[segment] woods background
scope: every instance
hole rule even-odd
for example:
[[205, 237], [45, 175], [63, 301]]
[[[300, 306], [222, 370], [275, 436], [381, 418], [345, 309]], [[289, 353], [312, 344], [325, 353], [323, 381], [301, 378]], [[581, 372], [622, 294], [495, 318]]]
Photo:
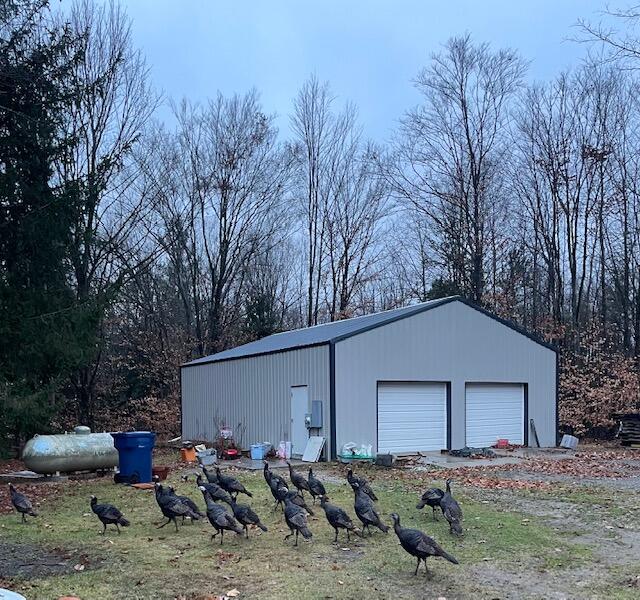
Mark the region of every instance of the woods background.
[[[359, 125], [357, 107], [334, 95], [329, 83], [311, 75], [291, 101], [289, 128], [278, 131], [257, 90], [200, 103], [162, 97], [154, 88], [144, 56], [132, 45], [129, 19], [117, 3], [77, 2], [62, 15], [42, 0], [0, 0], [0, 434], [6, 450], [35, 433], [81, 423], [100, 429], [137, 427], [179, 433], [179, 363], [274, 333], [459, 293], [561, 347], [560, 416], [562, 428], [581, 434], [610, 434], [613, 412], [638, 409], [640, 342], [640, 133], [638, 15], [632, 10], [609, 15], [616, 27], [607, 29], [583, 21], [572, 33], [588, 55], [583, 64], [547, 83], [526, 83], [527, 61], [514, 50], [494, 48], [467, 35], [448, 40], [414, 78], [422, 102], [399, 116], [397, 131], [384, 145], [371, 142]], [[161, 123], [156, 109], [169, 103], [174, 117]]]

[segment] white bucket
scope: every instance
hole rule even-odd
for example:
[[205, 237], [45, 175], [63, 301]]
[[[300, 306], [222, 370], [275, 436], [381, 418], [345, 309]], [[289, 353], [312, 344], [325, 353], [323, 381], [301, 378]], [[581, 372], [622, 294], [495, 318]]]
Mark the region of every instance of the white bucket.
[[565, 434], [561, 440], [560, 447], [573, 450], [576, 450], [578, 443], [578, 438], [570, 435]]

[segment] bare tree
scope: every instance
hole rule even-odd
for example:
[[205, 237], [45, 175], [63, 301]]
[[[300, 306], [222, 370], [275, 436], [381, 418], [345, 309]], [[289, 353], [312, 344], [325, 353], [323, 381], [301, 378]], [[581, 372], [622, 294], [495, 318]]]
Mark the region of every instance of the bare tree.
[[499, 194], [499, 175], [505, 151], [504, 136], [509, 114], [509, 102], [520, 86], [525, 64], [514, 51], [506, 50], [492, 51], [487, 44], [474, 45], [469, 36], [449, 40], [443, 52], [433, 56], [431, 64], [417, 76], [416, 86], [423, 96], [424, 103], [407, 114], [402, 121], [400, 134], [393, 147], [393, 168], [386, 170], [386, 176], [400, 200], [411, 205], [428, 216], [439, 241], [442, 262], [452, 265], [453, 283], [475, 301], [482, 302], [485, 283], [485, 263], [487, 251], [488, 226], [497, 220], [495, 213], [502, 210]]
[[640, 6], [635, 5], [622, 9], [607, 9], [603, 11], [601, 20], [597, 22], [592, 22], [586, 19], [579, 19], [577, 25], [581, 34], [576, 40], [583, 43], [599, 43], [605, 52], [604, 56], [599, 59], [603, 62], [615, 63], [633, 69], [637, 68], [636, 63], [640, 57], [640, 37], [636, 31], [640, 22]]
[[342, 151], [335, 154], [329, 176], [328, 198], [325, 203], [326, 239], [326, 258], [328, 273], [328, 282], [326, 294], [329, 316], [331, 321], [350, 316], [357, 307], [352, 305], [359, 290], [365, 283], [376, 275], [375, 268], [381, 249], [379, 242], [383, 220], [387, 210], [388, 191], [386, 184], [376, 171], [375, 158], [377, 151], [372, 147], [361, 149], [357, 136]]
[[243, 298], [244, 296], [244, 308], [242, 316], [244, 320], [244, 334], [252, 341], [273, 333], [300, 326], [294, 310], [300, 299], [295, 290], [295, 273], [291, 268], [291, 257], [295, 255], [297, 249], [290, 239], [277, 240], [276, 245], [266, 247], [255, 259], [245, 266]]
[[69, 15], [60, 15], [60, 21], [69, 21], [71, 30], [83, 41], [81, 57], [71, 75], [74, 86], [80, 91], [66, 122], [67, 136], [75, 142], [67, 145], [65, 155], [57, 164], [57, 178], [75, 197], [78, 208], [79, 220], [74, 224], [71, 260], [77, 301], [96, 311], [98, 337], [96, 357], [72, 379], [79, 406], [79, 419], [91, 424], [96, 377], [101, 357], [102, 317], [123, 280], [149, 259], [139, 252], [144, 242], [138, 225], [148, 211], [148, 198], [137, 193], [133, 186], [138, 173], [130, 156], [145, 124], [157, 106], [158, 99], [148, 84], [148, 69], [140, 52], [132, 48], [129, 20], [116, 2], [96, 4], [87, 0], [79, 0], [72, 5]]
[[184, 102], [175, 109], [178, 126], [176, 134], [161, 138], [162, 144], [147, 162], [146, 173], [159, 194], [158, 213], [163, 226], [161, 240], [177, 275], [177, 283], [188, 320], [193, 328], [199, 354], [221, 350], [230, 342], [226, 334], [241, 310], [243, 281], [248, 267], [278, 240], [288, 235], [285, 201], [290, 171], [290, 155], [282, 151], [276, 140], [277, 133], [270, 118], [263, 113], [256, 92], [245, 95], [225, 98], [221, 95], [203, 107]]
[[562, 321], [566, 297], [572, 327], [579, 328], [582, 320], [592, 316], [592, 306], [599, 303], [599, 316], [604, 325], [607, 320], [608, 292], [609, 286], [607, 266], [610, 257], [606, 248], [609, 231], [612, 188], [612, 168], [628, 101], [620, 98], [624, 88], [615, 70], [594, 64], [585, 67], [574, 76], [565, 75], [549, 86], [532, 88], [524, 95], [514, 146], [519, 149], [513, 179], [517, 193], [523, 201], [524, 219], [531, 227], [530, 244], [535, 250], [535, 257], [541, 257], [547, 268], [543, 280], [548, 290], [535, 294], [549, 301], [548, 309], [556, 321]]
[[290, 121], [295, 138], [293, 149], [297, 164], [299, 197], [301, 201], [307, 248], [307, 310], [306, 321], [308, 326], [318, 324], [321, 290], [324, 273], [323, 260], [326, 232], [327, 201], [330, 195], [331, 175], [335, 170], [345, 149], [350, 145], [355, 126], [355, 112], [352, 107], [347, 107], [343, 112], [336, 114], [333, 110], [334, 99], [330, 91], [328, 83], [322, 83], [313, 75], [302, 87], [294, 101], [294, 110]]

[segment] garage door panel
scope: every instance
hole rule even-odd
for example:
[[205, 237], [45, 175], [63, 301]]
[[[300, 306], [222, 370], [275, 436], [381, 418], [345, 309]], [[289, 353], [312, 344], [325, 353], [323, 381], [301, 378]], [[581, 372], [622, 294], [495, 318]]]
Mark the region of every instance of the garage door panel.
[[499, 438], [507, 438], [511, 443], [522, 444], [524, 435], [524, 388], [523, 384], [484, 383], [480, 384], [466, 384], [466, 445], [473, 447], [485, 447], [494, 445]]
[[446, 447], [446, 385], [441, 383], [380, 383], [378, 389], [378, 451], [398, 453], [437, 450]]
[[[441, 416], [442, 412], [442, 407], [434, 408], [426, 408], [415, 405], [410, 408], [399, 408], [393, 409], [387, 408], [379, 411], [379, 415], [385, 418], [401, 420], [406, 418], [409, 422], [413, 422], [417, 414], [428, 416], [430, 415], [435, 416]], [[441, 399], [435, 399], [434, 401], [439, 403]]]

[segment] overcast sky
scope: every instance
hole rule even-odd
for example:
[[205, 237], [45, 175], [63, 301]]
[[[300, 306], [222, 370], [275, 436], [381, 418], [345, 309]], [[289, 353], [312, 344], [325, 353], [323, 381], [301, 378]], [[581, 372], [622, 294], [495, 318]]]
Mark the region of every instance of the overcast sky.
[[339, 99], [352, 101], [357, 105], [365, 134], [381, 142], [388, 136], [402, 112], [417, 103], [418, 97], [410, 81], [448, 37], [470, 32], [476, 41], [488, 41], [494, 46], [517, 48], [530, 63], [529, 79], [546, 80], [581, 61], [587, 48], [568, 39], [577, 34], [573, 24], [581, 17], [597, 20], [606, 2], [590, 0], [315, 0], [130, 0], [123, 3], [133, 21], [134, 42], [143, 50], [151, 67], [154, 83], [169, 97], [202, 101], [220, 91], [225, 94], [257, 88], [267, 112], [280, 115], [277, 122], [284, 134], [287, 127], [292, 98], [304, 80], [312, 73], [330, 82], [334, 93]]

